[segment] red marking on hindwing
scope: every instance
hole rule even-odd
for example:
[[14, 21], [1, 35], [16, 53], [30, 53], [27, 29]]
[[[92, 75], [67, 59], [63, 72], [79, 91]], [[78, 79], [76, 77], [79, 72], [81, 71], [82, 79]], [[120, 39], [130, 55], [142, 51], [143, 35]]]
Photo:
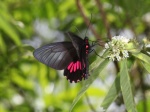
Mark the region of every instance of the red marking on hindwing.
[[70, 71], [70, 73], [73, 71], [74, 67], [73, 65], [75, 64], [72, 64]]
[[75, 72], [78, 70], [82, 70], [82, 66], [80, 61], [76, 61], [75, 63], [73, 62], [70, 63], [67, 68], [70, 72], [70, 73]]
[[75, 63], [74, 64], [74, 73], [76, 70], [76, 66], [77, 62]]
[[86, 45], [86, 49], [87, 48], [90, 46]]
[[72, 61], [67, 68], [68, 70], [72, 67], [73, 63]]

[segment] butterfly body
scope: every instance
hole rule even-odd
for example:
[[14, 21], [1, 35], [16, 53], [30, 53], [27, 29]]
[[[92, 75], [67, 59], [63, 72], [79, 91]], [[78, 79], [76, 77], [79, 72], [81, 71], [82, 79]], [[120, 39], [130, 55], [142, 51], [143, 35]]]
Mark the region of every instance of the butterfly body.
[[41, 62], [48, 66], [58, 70], [60, 70], [64, 69], [64, 76], [66, 76], [67, 80], [69, 80], [71, 82], [75, 82], [75, 83], [80, 81], [84, 78], [85, 79], [87, 79], [89, 74], [88, 53], [89, 55], [90, 46], [88, 40], [88, 38], [86, 37], [83, 39], [74, 34], [70, 32], [67, 33], [71, 40], [71, 42], [60, 42], [48, 44], [35, 50], [33, 54], [36, 59]]

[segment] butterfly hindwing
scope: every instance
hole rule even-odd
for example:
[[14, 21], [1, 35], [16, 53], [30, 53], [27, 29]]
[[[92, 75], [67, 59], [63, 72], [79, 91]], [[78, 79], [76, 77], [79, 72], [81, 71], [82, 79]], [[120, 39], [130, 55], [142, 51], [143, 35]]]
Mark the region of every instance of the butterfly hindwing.
[[33, 52], [35, 58], [41, 62], [47, 65], [48, 66], [58, 70], [65, 69], [70, 62], [74, 60], [72, 59], [77, 56], [76, 51], [76, 50], [72, 44], [71, 42], [56, 42], [58, 43], [54, 43], [48, 44], [35, 50], [34, 53]]
[[85, 38], [84, 40], [76, 35], [70, 32], [68, 32], [68, 34], [72, 42], [72, 43], [76, 50], [78, 57], [74, 57], [73, 60], [73, 62], [72, 60], [64, 71], [64, 74], [70, 82], [77, 82], [82, 80], [82, 78], [86, 79], [87, 78], [89, 74], [88, 69], [89, 68], [88, 63], [88, 53], [89, 47], [88, 38]]
[[81, 81], [84, 76], [83, 70], [82, 63], [80, 59], [74, 59], [74, 61], [70, 62], [66, 69], [64, 71], [64, 76], [66, 76], [67, 80], [69, 80], [71, 82], [77, 82]]

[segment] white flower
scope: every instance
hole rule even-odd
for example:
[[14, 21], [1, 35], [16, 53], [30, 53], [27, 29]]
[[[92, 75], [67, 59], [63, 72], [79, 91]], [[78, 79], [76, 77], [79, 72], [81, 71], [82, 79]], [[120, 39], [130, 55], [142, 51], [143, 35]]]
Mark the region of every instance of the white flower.
[[109, 46], [106, 42], [105, 47], [106, 50], [107, 48], [108, 50]]
[[123, 50], [122, 53], [124, 58], [125, 56], [125, 58], [128, 57], [129, 57], [128, 51], [127, 50]]
[[112, 36], [112, 41], [109, 42], [105, 44], [105, 50], [109, 48], [110, 50], [110, 54], [108, 56], [109, 59], [113, 61], [115, 60], [119, 61], [128, 57], [129, 57], [128, 51], [125, 49], [126, 43], [127, 45], [130, 40], [122, 36], [114, 36], [113, 38]]

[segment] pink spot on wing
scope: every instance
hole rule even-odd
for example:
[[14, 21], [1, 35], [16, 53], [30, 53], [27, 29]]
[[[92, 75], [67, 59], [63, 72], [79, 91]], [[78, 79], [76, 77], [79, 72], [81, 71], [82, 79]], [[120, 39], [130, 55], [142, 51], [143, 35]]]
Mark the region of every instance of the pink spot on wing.
[[77, 63], [78, 62], [74, 63], [73, 67], [74, 65], [74, 71], [75, 73], [77, 66], [76, 68]]
[[[70, 63], [67, 68], [68, 69], [70, 73], [75, 72], [78, 70], [82, 70], [82, 66], [81, 62], [79, 61], [74, 62], [76, 63], [72, 62]], [[84, 67], [85, 65], [86, 64], [83, 65]]]
[[74, 68], [74, 64], [73, 63], [70, 70], [70, 74], [72, 72]]
[[67, 68], [69, 71], [71, 67], [72, 67], [73, 63], [72, 61]]
[[90, 46], [86, 45], [86, 49], [87, 48]]

